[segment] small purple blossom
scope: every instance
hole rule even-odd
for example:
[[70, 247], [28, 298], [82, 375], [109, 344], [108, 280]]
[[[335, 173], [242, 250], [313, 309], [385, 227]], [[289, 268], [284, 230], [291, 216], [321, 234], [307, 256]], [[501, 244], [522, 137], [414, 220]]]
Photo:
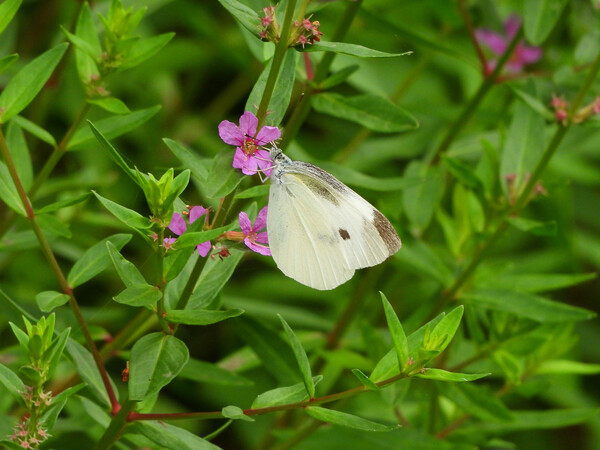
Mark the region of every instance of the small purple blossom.
[[267, 232], [258, 232], [266, 227], [266, 221], [268, 208], [266, 205], [258, 214], [254, 224], [252, 224], [248, 216], [244, 211], [239, 214], [239, 221], [240, 227], [244, 235], [244, 243], [253, 251], [267, 256], [271, 256], [270, 249], [266, 246], [261, 244], [268, 244], [268, 239]]
[[[172, 232], [178, 236], [182, 235], [187, 230], [187, 225], [184, 218], [181, 214], [174, 212], [170, 223], [168, 227]], [[189, 212], [189, 223], [191, 224], [209, 211], [201, 206], [193, 206]], [[211, 246], [210, 240], [197, 245], [197, 250], [201, 257], [205, 257], [210, 252]], [[176, 241], [176, 238], [164, 238], [163, 245], [166, 250], [171, 249]]]
[[244, 174], [249, 175], [256, 174], [260, 169], [267, 177], [271, 175], [272, 167], [272, 162], [268, 151], [261, 149], [261, 146], [280, 138], [280, 131], [277, 127], [263, 126], [257, 133], [258, 119], [253, 113], [247, 111], [240, 117], [239, 126], [229, 121], [225, 120], [220, 123], [218, 127], [220, 137], [225, 143], [236, 146], [236, 149], [233, 161], [233, 167], [241, 169]]
[[[521, 26], [521, 21], [517, 15], [511, 14], [504, 23], [504, 35], [495, 32], [488, 29], [482, 28], [475, 30], [475, 36], [478, 42], [486, 46], [493, 53], [498, 56], [504, 54], [510, 41], [514, 38]], [[538, 47], [528, 46], [522, 41], [517, 44], [514, 51], [506, 65], [507, 71], [511, 73], [518, 73], [522, 71], [525, 66], [537, 62], [542, 56], [542, 49]], [[497, 60], [490, 60], [486, 69], [490, 72], [494, 70]]]

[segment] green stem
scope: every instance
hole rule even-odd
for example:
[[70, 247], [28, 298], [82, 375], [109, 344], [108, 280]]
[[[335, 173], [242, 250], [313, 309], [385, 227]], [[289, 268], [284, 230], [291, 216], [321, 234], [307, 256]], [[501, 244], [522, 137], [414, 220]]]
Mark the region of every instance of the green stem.
[[[287, 124], [282, 140], [281, 147], [285, 148], [294, 138], [308, 115], [310, 108], [310, 100], [313, 95], [319, 91], [318, 84], [325, 79], [328, 73], [336, 54], [332, 52], [326, 52], [322, 57], [315, 71], [315, 75], [313, 81], [313, 85], [308, 88], [294, 110]], [[346, 34], [354, 18], [362, 3], [362, 0], [350, 1], [337, 27], [332, 36], [332, 41], [338, 42], [342, 40]]]
[[108, 427], [98, 442], [94, 447], [94, 450], [109, 450], [118, 439], [123, 430], [126, 426], [128, 417], [132, 412], [136, 402], [126, 400], [119, 411], [112, 419]]
[[450, 128], [439, 146], [433, 155], [430, 155], [431, 160], [431, 164], [436, 164], [439, 162], [441, 155], [447, 151], [454, 140], [472, 116], [477, 110], [479, 105], [492, 86], [494, 85], [504, 66], [512, 54], [516, 46], [523, 36], [523, 32], [521, 28], [515, 35], [509, 44], [505, 52], [500, 59], [492, 73], [488, 76], [486, 76], [476, 93], [465, 107], [460, 115]]
[[50, 265], [64, 293], [69, 296], [69, 301], [77, 320], [80, 325], [87, 343], [91, 351], [110, 399], [113, 410], [118, 407], [118, 400], [117, 400], [101, 357], [91, 335], [73, 292], [73, 290], [69, 285], [39, 224], [16, 169], [11, 155], [7, 147], [4, 135], [0, 126], [0, 150], [5, 160], [8, 170], [15, 185], [26, 212], [26, 217], [30, 224], [37, 238], [43, 253]]
[[258, 109], [257, 114], [258, 121], [257, 132], [261, 129], [263, 122], [266, 117], [267, 111], [274, 89], [285, 53], [288, 49], [288, 38], [293, 19], [293, 15], [297, 0], [289, 0], [286, 9], [283, 26], [282, 25], [281, 34], [275, 48], [275, 52], [271, 63], [271, 67]]

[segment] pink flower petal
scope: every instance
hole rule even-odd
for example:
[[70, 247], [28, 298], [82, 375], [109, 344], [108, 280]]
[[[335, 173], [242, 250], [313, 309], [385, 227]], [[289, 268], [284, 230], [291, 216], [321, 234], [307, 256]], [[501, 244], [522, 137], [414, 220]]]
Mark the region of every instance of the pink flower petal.
[[258, 119], [252, 112], [246, 111], [240, 118], [240, 124], [239, 128], [243, 134], [252, 138], [255, 136], [258, 123]]
[[164, 238], [163, 243], [163, 247], [167, 250], [171, 249], [176, 241], [178, 239], [174, 238]]
[[187, 228], [185, 221], [182, 216], [178, 213], [174, 212], [172, 218], [172, 219], [168, 227], [171, 231], [177, 235], [180, 235], [184, 233]]
[[504, 53], [507, 47], [507, 44], [504, 37], [497, 33], [490, 30], [484, 29], [476, 29], [475, 34], [476, 40], [480, 43], [488, 47], [494, 54], [500, 55]]
[[258, 233], [255, 239], [255, 242], [263, 244], [267, 244], [269, 243], [268, 238], [268, 233], [266, 232], [260, 232], [262, 233]]
[[246, 175], [253, 175], [257, 173], [258, 165], [258, 160], [253, 156], [251, 156], [247, 158], [247, 159], [244, 163], [242, 168], [242, 172]]
[[265, 150], [258, 150], [254, 153], [257, 160], [258, 166], [263, 173], [268, 177], [270, 177], [273, 168], [273, 164], [269, 152]]
[[234, 155], [232, 167], [235, 168], [242, 169], [244, 166], [248, 157], [246, 155], [241, 148], [242, 147], [237, 147]]
[[534, 47], [526, 46], [522, 44], [519, 44], [515, 52], [516, 54], [516, 59], [520, 60], [524, 64], [531, 64], [536, 62], [541, 58], [543, 53], [542, 49], [538, 47]]
[[207, 241], [196, 246], [197, 250], [201, 257], [205, 257], [209, 253], [211, 249], [211, 245], [210, 241]]
[[247, 238], [245, 238], [244, 242], [251, 250], [260, 254], [267, 256], [271, 256], [271, 253], [269, 248], [264, 246], [253, 243]]
[[512, 39], [516, 34], [519, 30], [521, 26], [521, 21], [518, 15], [514, 14], [511, 14], [504, 23], [504, 29], [508, 40], [512, 40]]
[[239, 224], [242, 231], [245, 235], [248, 235], [252, 230], [252, 225], [250, 220], [248, 216], [245, 212], [240, 212], [239, 215]]
[[226, 120], [225, 120], [220, 123], [218, 127], [219, 135], [224, 142], [231, 145], [235, 145], [239, 146], [243, 145], [244, 137], [243, 133], [238, 126], [231, 122]]
[[266, 227], [267, 220], [268, 206], [264, 206], [259, 212], [252, 228], [253, 229], [251, 230], [256, 232], [261, 230]]
[[207, 213], [207, 209], [201, 206], [195, 206], [190, 210], [189, 219], [189, 223], [191, 224], [197, 220], [198, 218]]
[[281, 133], [279, 128], [270, 126], [263, 126], [256, 136], [257, 143], [262, 146], [267, 144], [275, 140], [279, 139]]

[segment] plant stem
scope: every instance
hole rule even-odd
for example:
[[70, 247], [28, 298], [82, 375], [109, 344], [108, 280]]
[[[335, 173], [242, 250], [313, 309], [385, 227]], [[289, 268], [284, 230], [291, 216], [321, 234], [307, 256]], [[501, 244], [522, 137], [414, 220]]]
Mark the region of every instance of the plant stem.
[[108, 427], [98, 442], [94, 447], [94, 450], [109, 450], [117, 440], [125, 427], [127, 426], [127, 420], [136, 403], [130, 400], [126, 400], [119, 411], [112, 419]]
[[275, 48], [275, 52], [272, 60], [269, 74], [258, 109], [257, 114], [258, 121], [257, 132], [261, 129], [267, 114], [267, 110], [270, 102], [283, 60], [285, 53], [288, 49], [288, 39], [289, 33], [293, 20], [293, 15], [297, 0], [289, 0], [286, 9], [283, 25], [281, 30], [281, 34]]
[[91, 335], [73, 292], [66, 279], [45, 236], [38, 223], [34, 212], [16, 169], [11, 155], [7, 147], [4, 135], [0, 126], [0, 150], [4, 158], [12, 179], [15, 185], [26, 212], [26, 218], [30, 223], [40, 245], [41, 249], [57, 279], [63, 292], [69, 296], [69, 301], [77, 320], [80, 325], [89, 348], [92, 354], [98, 368], [109, 397], [113, 411], [119, 406], [119, 404], [109, 379], [101, 357]]
[[[336, 55], [335, 53], [326, 52], [322, 57], [316, 68], [313, 81], [314, 84], [309, 87], [303, 97], [294, 110], [287, 124], [282, 140], [281, 147], [286, 147], [296, 135], [300, 127], [307, 117], [310, 110], [310, 100], [314, 94], [319, 91], [318, 84], [324, 80], [328, 73], [332, 63]], [[343, 39], [347, 32], [356, 14], [362, 3], [362, 0], [350, 1], [337, 27], [332, 36], [332, 40], [337, 42]]]
[[465, 107], [460, 115], [450, 128], [439, 146], [433, 155], [430, 155], [431, 160], [431, 164], [436, 164], [439, 162], [441, 155], [445, 153], [459, 133], [476, 111], [479, 105], [487, 93], [495, 83], [504, 66], [512, 54], [517, 44], [522, 39], [523, 33], [521, 28], [513, 38], [491, 74], [485, 78], [476, 93]]

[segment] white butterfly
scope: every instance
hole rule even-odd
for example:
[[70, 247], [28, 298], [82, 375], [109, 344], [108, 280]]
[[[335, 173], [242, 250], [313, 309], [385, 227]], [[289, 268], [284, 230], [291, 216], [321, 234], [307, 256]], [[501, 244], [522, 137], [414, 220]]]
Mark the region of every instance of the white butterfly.
[[309, 163], [291, 160], [277, 148], [272, 148], [270, 152], [273, 162], [267, 219], [267, 226], [270, 250], [279, 269], [286, 275], [305, 285], [321, 290], [333, 289], [351, 278], [356, 269], [377, 265], [398, 251], [401, 246], [400, 238], [391, 224], [377, 209], [329, 173]]

